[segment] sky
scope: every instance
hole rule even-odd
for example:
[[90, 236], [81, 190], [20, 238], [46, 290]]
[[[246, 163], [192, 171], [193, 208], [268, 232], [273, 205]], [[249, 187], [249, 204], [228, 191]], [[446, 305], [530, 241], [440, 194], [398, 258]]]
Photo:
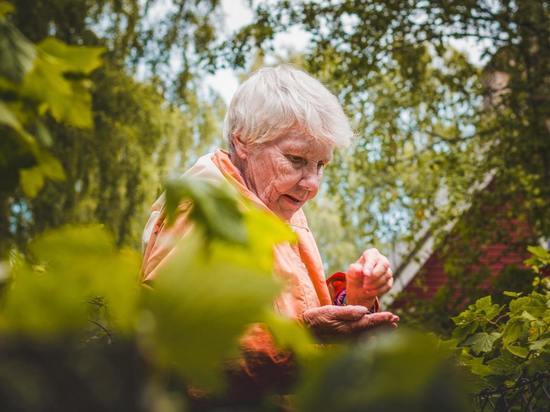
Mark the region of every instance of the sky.
[[[245, 0], [222, 0], [222, 6], [225, 16], [225, 35], [229, 36], [243, 26], [252, 22], [253, 15], [252, 11], [247, 5]], [[230, 69], [220, 69], [213, 75], [206, 77], [206, 83], [220, 94], [228, 105], [231, 99], [238, 86], [238, 80], [234, 71]], [[309, 36], [304, 30], [295, 29], [287, 33], [281, 34], [276, 36], [274, 45], [278, 49], [282, 49], [289, 46], [297, 50], [303, 50], [306, 46], [309, 40]]]

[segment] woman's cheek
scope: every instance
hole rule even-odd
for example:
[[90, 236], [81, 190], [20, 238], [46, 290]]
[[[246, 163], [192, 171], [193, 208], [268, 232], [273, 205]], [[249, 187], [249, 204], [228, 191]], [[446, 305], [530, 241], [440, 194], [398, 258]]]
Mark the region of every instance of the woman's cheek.
[[282, 165], [279, 169], [275, 180], [276, 184], [276, 187], [281, 194], [288, 191], [291, 189], [300, 181], [302, 174], [301, 170], [297, 169], [290, 165]]

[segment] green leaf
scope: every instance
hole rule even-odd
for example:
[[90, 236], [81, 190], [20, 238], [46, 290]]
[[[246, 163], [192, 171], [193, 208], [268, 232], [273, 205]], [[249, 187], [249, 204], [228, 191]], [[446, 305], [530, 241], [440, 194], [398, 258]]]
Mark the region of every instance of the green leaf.
[[468, 367], [471, 372], [475, 375], [483, 377], [489, 376], [493, 373], [492, 368], [488, 365], [484, 363], [483, 357], [477, 357], [473, 356], [464, 350], [461, 354], [459, 360], [462, 364]]
[[34, 198], [38, 193], [44, 184], [44, 176], [39, 166], [30, 168], [22, 169], [19, 170], [19, 174], [21, 187], [25, 195], [30, 198]]
[[103, 47], [73, 46], [68, 45], [53, 37], [49, 37], [38, 44], [38, 48], [51, 56], [59, 59], [59, 64], [63, 66], [62, 73], [80, 73], [87, 74], [98, 68], [102, 63], [101, 55], [106, 51]]
[[[418, 398], [423, 397], [431, 401], [424, 405], [434, 405], [433, 398], [439, 390], [450, 390], [455, 396], [459, 390], [452, 377], [454, 371], [453, 365], [447, 362], [448, 352], [440, 346], [438, 340], [426, 334], [420, 334], [402, 330], [389, 333], [383, 333], [356, 345], [344, 347], [321, 362], [321, 368], [315, 370], [317, 362], [312, 362], [311, 372], [306, 371], [296, 395], [297, 405], [296, 410], [313, 411], [388, 411], [407, 410], [406, 406], [423, 404]], [[450, 379], [440, 379], [442, 371], [453, 371], [448, 375]], [[401, 376], [398, 390], [395, 385], [395, 376]], [[402, 370], [415, 371], [414, 373], [401, 374]], [[426, 410], [429, 408], [412, 408], [416, 410]], [[434, 382], [443, 385], [436, 388]], [[431, 350], [425, 351], [428, 346]]]
[[138, 293], [137, 272], [139, 268], [140, 258], [138, 254], [129, 250], [117, 250], [111, 237], [98, 225], [79, 227], [66, 227], [45, 233], [34, 240], [29, 247], [38, 264], [33, 266], [27, 262], [15, 268], [13, 275], [13, 281], [6, 295], [3, 310], [3, 322], [0, 327], [39, 338], [43, 337], [62, 336], [74, 332], [82, 332], [90, 326], [91, 311], [90, 300], [98, 296], [104, 297], [109, 317], [109, 327], [116, 331], [125, 331], [131, 326], [135, 317]]
[[16, 116], [4, 102], [0, 101], [0, 124], [6, 125], [18, 132], [24, 131], [23, 130], [22, 126]]
[[520, 317], [529, 321], [537, 321], [537, 318], [536, 318], [528, 312], [524, 310], [520, 316]]
[[490, 352], [493, 347], [493, 343], [500, 337], [500, 333], [492, 333], [480, 332], [473, 335], [464, 342], [464, 345], [470, 346], [473, 352], [477, 354]]
[[100, 56], [102, 48], [91, 48], [79, 46], [68, 46], [58, 40], [52, 39], [45, 39], [38, 48], [38, 54], [33, 69], [25, 76], [20, 93], [24, 96], [35, 101], [41, 105], [41, 114], [49, 111], [56, 120], [64, 122], [76, 127], [88, 128], [92, 126], [90, 84], [86, 79], [77, 80], [66, 77], [65, 74], [77, 72], [87, 73], [100, 65], [101, 61]]
[[550, 251], [547, 250], [541, 246], [528, 246], [527, 248], [530, 253], [535, 256], [542, 260], [547, 262], [550, 263]]
[[0, 18], [3, 17], [8, 14], [12, 13], [15, 9], [13, 5], [6, 1], [2, 0], [0, 2]]
[[[27, 40], [18, 30], [9, 23], [0, 17], [0, 77], [3, 77], [15, 83], [20, 83], [28, 72], [32, 69], [36, 56], [36, 51], [34, 45]], [[7, 3], [0, 3], [4, 5]]]
[[319, 350], [318, 344], [312, 337], [308, 330], [304, 326], [293, 320], [288, 319], [276, 314], [272, 311], [268, 311], [264, 319], [267, 326], [273, 336], [278, 347], [284, 349], [289, 349], [300, 358], [307, 359], [311, 356], [317, 354]]
[[503, 341], [503, 345], [507, 346], [521, 338], [524, 332], [524, 321], [520, 319], [516, 318], [512, 318], [506, 324], [502, 333]]
[[492, 299], [490, 295], [479, 299], [475, 302], [475, 307], [478, 309], [482, 309], [489, 308], [492, 304]]
[[87, 128], [92, 126], [91, 107], [91, 97], [88, 90], [82, 86], [82, 82], [70, 81], [65, 78], [63, 73], [64, 65], [57, 60], [42, 54], [36, 59], [36, 63], [32, 71], [25, 77], [21, 91], [22, 94], [27, 97], [43, 104], [44, 111], [48, 110], [56, 120], [66, 122], [74, 126], [79, 127]]
[[514, 373], [515, 369], [521, 364], [519, 360], [514, 356], [506, 351], [501, 351], [501, 355], [487, 362], [487, 365], [491, 368], [492, 374], [497, 375], [502, 375], [506, 376]]
[[547, 347], [550, 343], [550, 337], [548, 338], [541, 339], [531, 342], [529, 348], [532, 351], [541, 351]]
[[178, 207], [182, 200], [192, 201], [193, 206], [190, 216], [192, 220], [203, 227], [208, 238], [218, 238], [230, 242], [244, 244], [247, 240], [247, 235], [243, 221], [243, 216], [238, 204], [238, 198], [236, 192], [227, 184], [221, 184], [217, 186], [209, 182], [202, 180], [184, 177], [169, 180], [166, 185], [166, 206], [168, 219], [171, 223], [175, 218]]
[[524, 311], [528, 312], [532, 315], [539, 318], [543, 316], [547, 308], [546, 304], [547, 300], [540, 295], [532, 293], [530, 295], [518, 298], [514, 300], [509, 303], [510, 313], [513, 314], [518, 314]]
[[503, 293], [504, 296], [512, 297], [516, 298], [521, 296], [522, 294], [521, 292], [505, 291]]
[[4, 17], [6, 15], [14, 12], [15, 11], [15, 7], [13, 7], [13, 5], [4, 0], [0, 0], [0, 17]]
[[24, 193], [31, 198], [35, 197], [43, 186], [46, 179], [59, 180], [63, 180], [65, 176], [61, 163], [52, 156], [45, 152], [40, 152], [37, 160], [38, 164], [33, 167], [19, 170], [21, 186]]
[[526, 358], [528, 355], [529, 351], [527, 348], [519, 346], [510, 345], [506, 347], [509, 352], [517, 356], [522, 358]]
[[[257, 239], [253, 232], [249, 243], [228, 242], [219, 238], [213, 238], [207, 242], [199, 227], [196, 227], [178, 242], [170, 259], [162, 268], [154, 285], [154, 291], [147, 295], [146, 306], [154, 320], [151, 324], [150, 337], [154, 343], [157, 361], [164, 366], [174, 365], [184, 378], [200, 386], [219, 389], [221, 385], [222, 360], [228, 357], [235, 357], [238, 353], [238, 339], [249, 324], [265, 320], [265, 311], [272, 307], [272, 303], [281, 286], [272, 278], [273, 249], [275, 242], [262, 249], [251, 249]], [[261, 236], [270, 239], [270, 233], [261, 232]], [[249, 212], [245, 212], [245, 221]]]

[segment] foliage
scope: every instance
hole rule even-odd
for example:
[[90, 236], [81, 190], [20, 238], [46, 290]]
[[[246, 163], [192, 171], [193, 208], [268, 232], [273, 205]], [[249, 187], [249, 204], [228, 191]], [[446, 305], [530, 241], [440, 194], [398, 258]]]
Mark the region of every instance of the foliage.
[[[86, 86], [86, 94], [82, 87], [69, 89], [75, 96], [64, 96], [56, 110], [72, 110], [74, 115], [83, 117], [78, 124], [93, 122], [93, 129], [82, 129], [67, 125], [50, 115], [41, 116], [36, 126], [28, 121], [40, 144], [47, 146], [47, 152], [40, 151], [43, 161], [40, 168], [29, 169], [34, 173], [24, 173], [26, 187], [36, 193], [32, 198], [12, 184], [6, 188], [1, 204], [0, 255], [4, 256], [8, 248], [15, 245], [24, 249], [28, 240], [42, 231], [68, 223], [102, 222], [115, 234], [117, 243], [138, 246], [143, 223], [169, 169], [184, 167], [219, 138], [224, 105], [219, 96], [200, 90], [195, 81], [195, 68], [187, 67], [185, 94], [185, 99], [169, 85], [178, 85], [166, 76], [154, 77], [165, 72], [170, 57], [176, 52], [177, 44], [160, 35], [162, 30], [172, 33], [171, 38], [191, 45], [196, 41], [198, 50], [216, 37], [210, 29], [217, 18], [216, 2], [193, 3], [180, 2], [167, 9], [165, 15], [158, 15], [159, 21], [149, 21], [148, 10], [159, 7], [150, 2], [146, 5], [135, 2], [76, 2], [50, 1], [30, 2], [20, 0], [5, 21], [11, 27], [15, 26], [33, 42], [49, 42], [48, 52], [52, 52], [51, 44], [65, 41], [72, 54], [71, 63], [84, 67], [92, 62], [83, 52], [82, 44], [93, 46], [88, 50], [105, 50], [104, 65], [90, 76], [65, 76], [63, 81]], [[9, 155], [10, 163], [5, 165], [3, 183], [18, 182], [17, 167], [32, 167], [32, 157]], [[53, 89], [47, 85], [53, 75], [64, 68], [37, 71], [34, 82], [34, 89], [53, 97]], [[53, 177], [65, 176], [63, 181], [46, 182], [44, 190], [38, 191], [41, 182], [39, 171]], [[138, 80], [133, 76], [147, 67], [147, 81]], [[211, 31], [212, 38], [199, 35], [202, 29]], [[13, 152], [15, 147], [2, 147], [2, 154]], [[83, 111], [79, 102], [85, 102], [92, 110]], [[56, 37], [44, 40], [47, 35]]]
[[[479, 380], [477, 391], [480, 405], [484, 408], [489, 402], [500, 409], [511, 410], [546, 410], [550, 404], [550, 399], [544, 388], [548, 382], [548, 364], [550, 360], [550, 279], [537, 277], [533, 283], [534, 290], [527, 294], [508, 291], [503, 293], [510, 299], [505, 305], [494, 304], [490, 296], [482, 297], [453, 319], [456, 327], [453, 333], [453, 340], [460, 348], [459, 362], [466, 366]], [[540, 247], [530, 247], [530, 251], [536, 253], [529, 261], [533, 269], [538, 273], [547, 268], [550, 262], [550, 252]]]
[[463, 383], [460, 374], [449, 361], [450, 350], [433, 336], [406, 331], [394, 333], [380, 335], [331, 356], [323, 365], [321, 371], [304, 376], [301, 389], [298, 393], [299, 401], [298, 410], [312, 411], [319, 410], [352, 411], [363, 410], [388, 411], [401, 411], [405, 409], [413, 411], [438, 410], [461, 411], [470, 410], [464, 394]]
[[167, 182], [166, 203], [168, 222], [173, 222], [176, 216], [176, 212], [182, 198], [190, 198], [195, 199], [191, 213], [190, 218], [203, 224], [207, 231], [206, 238], [218, 237], [226, 241], [244, 244], [246, 241], [246, 233], [242, 224], [242, 215], [235, 202], [234, 195], [232, 196], [231, 188], [224, 186], [217, 188], [210, 185], [204, 185], [199, 182], [186, 178], [180, 178], [171, 180]]
[[0, 172], [4, 176], [0, 190], [0, 204], [4, 221], [6, 214], [7, 197], [19, 186], [28, 198], [35, 197], [44, 184], [45, 179], [63, 179], [65, 175], [59, 160], [52, 155], [49, 149], [52, 143], [52, 138], [45, 122], [48, 117], [75, 127], [90, 127], [92, 123], [91, 116], [91, 108], [90, 83], [84, 76], [89, 74], [101, 64], [100, 54], [104, 51], [100, 48], [71, 47], [54, 38], [48, 38], [35, 45], [25, 38], [7, 19], [5, 14], [14, 10], [8, 3], [2, 1], [2, 15], [0, 15], [0, 30], [3, 34], [0, 46], [0, 126], [5, 137], [2, 142], [0, 160]]
[[[215, 232], [207, 229], [211, 221], [197, 221], [195, 230], [177, 246], [174, 258], [163, 270], [152, 291], [139, 287], [137, 278], [139, 258], [135, 252], [115, 249], [112, 238], [100, 227], [65, 227], [38, 237], [30, 246], [33, 261], [19, 260], [14, 263], [11, 280], [4, 292], [0, 320], [2, 334], [39, 345], [51, 343], [60, 344], [69, 336], [69, 342], [106, 333], [114, 344], [125, 344], [126, 337], [138, 338], [150, 357], [160, 366], [179, 371], [186, 380], [208, 387], [221, 383], [222, 359], [236, 355], [239, 337], [248, 323], [261, 320], [279, 289], [271, 275], [273, 244], [294, 238], [291, 230], [266, 212], [256, 210], [243, 211], [235, 223], [246, 227], [247, 243], [243, 244], [217, 237]], [[215, 196], [207, 199], [203, 197], [192, 198], [195, 203], [214, 202], [218, 195], [227, 196], [227, 190], [210, 187], [207, 191]], [[100, 296], [102, 312], [98, 317], [95, 300]], [[207, 249], [205, 233], [213, 234]], [[235, 208], [235, 194], [227, 202]], [[279, 329], [284, 330], [284, 324], [279, 323]]]
[[[89, 307], [84, 303], [100, 296], [109, 311], [109, 323], [120, 332], [131, 328], [136, 308], [138, 287], [136, 280], [140, 257], [134, 250], [116, 250], [112, 238], [98, 225], [86, 227], [66, 227], [44, 234], [32, 242], [29, 248], [34, 262], [21, 261], [16, 264], [12, 273], [12, 277], [2, 308], [2, 329], [39, 338], [85, 329], [89, 323]], [[98, 267], [97, 262], [101, 262], [104, 268]]]
[[107, 59], [120, 70], [127, 69], [130, 73], [154, 79], [156, 84], [169, 94], [171, 101], [188, 99], [192, 105], [200, 78], [213, 43], [219, 38], [222, 18], [219, 0], [201, 0], [192, 2], [181, 0], [160, 1], [154, 0], [143, 2], [136, 0], [102, 0], [98, 1], [82, 0], [67, 2], [63, 0], [13, 0], [16, 10], [12, 21], [27, 37], [36, 42], [48, 36], [53, 36], [69, 44], [82, 44], [103, 45], [108, 51]]
[[[114, 410], [121, 405], [140, 405], [137, 409], [150, 410], [162, 405], [179, 410], [184, 407], [186, 396], [182, 390], [187, 383], [218, 392], [223, 386], [228, 361], [238, 357], [239, 338], [250, 323], [261, 322], [269, 327], [279, 345], [295, 354], [302, 378], [297, 388], [296, 403], [301, 410], [318, 410], [318, 404], [331, 403], [338, 412], [368, 405], [394, 409], [406, 404], [423, 409], [435, 393], [449, 394], [435, 400], [435, 404], [457, 410], [464, 410], [453, 379], [439, 380], [440, 372], [446, 376], [448, 351], [443, 347], [434, 354], [426, 352], [426, 346], [438, 345], [435, 338], [411, 334], [384, 336], [359, 342], [355, 348], [337, 347], [320, 348], [302, 326], [280, 317], [273, 312], [272, 301], [282, 287], [272, 278], [273, 245], [282, 241], [294, 241], [294, 234], [277, 218], [239, 199], [234, 191], [214, 186], [198, 189], [199, 182], [186, 182], [196, 190], [185, 192], [185, 198], [201, 209], [218, 208], [230, 225], [241, 225], [246, 233], [246, 242], [228, 238], [210, 227], [214, 221], [196, 215], [195, 228], [178, 242], [173, 256], [150, 288], [139, 288], [136, 277], [138, 259], [133, 251], [115, 249], [113, 241], [100, 226], [66, 227], [41, 235], [31, 245], [32, 261], [21, 259], [14, 261], [10, 282], [2, 295], [0, 318], [2, 341], [0, 356], [10, 355], [15, 361], [3, 363], [0, 369], [0, 395], [3, 404], [12, 409], [30, 410], [41, 402], [47, 404], [73, 405], [72, 390], [61, 392], [54, 382], [36, 386], [30, 393], [21, 389], [28, 382], [42, 378], [50, 367], [46, 361], [49, 356], [60, 364], [55, 376], [61, 382], [73, 376], [76, 393], [107, 410]], [[90, 381], [116, 379], [121, 373], [110, 366], [111, 361], [125, 369], [137, 370], [138, 374], [116, 395], [98, 381], [96, 388], [107, 391], [104, 399], [98, 400]], [[417, 369], [419, 373], [404, 378], [396, 391], [388, 391], [395, 376], [404, 366]], [[180, 197], [179, 186], [173, 184], [166, 187], [171, 196]], [[341, 394], [344, 398], [332, 398], [327, 386]], [[15, 364], [23, 365], [20, 373], [13, 376]], [[237, 207], [239, 213], [224, 213]], [[370, 389], [366, 392], [359, 390], [364, 384]], [[219, 197], [227, 199], [225, 203], [217, 203]], [[71, 362], [81, 368], [72, 369]]]
[[[272, 300], [283, 287], [271, 277], [273, 244], [295, 239], [286, 225], [223, 188], [177, 179], [167, 185], [167, 208], [171, 217], [182, 199], [193, 202], [194, 229], [178, 243], [171, 261], [150, 288], [138, 285], [139, 255], [120, 245], [137, 245], [143, 220], [167, 170], [183, 166], [216, 142], [224, 107], [218, 97], [201, 89], [200, 80], [221, 52], [213, 47], [220, 33], [220, 1], [111, 1], [17, 0], [14, 7], [0, 0], [0, 131], [5, 138], [0, 145], [0, 258], [9, 257], [9, 277], [5, 280], [6, 264], [0, 261], [0, 402], [5, 410], [186, 410], [193, 405], [196, 388], [222, 394], [239, 362], [239, 339], [250, 324], [264, 323], [281, 349], [292, 352], [299, 372], [292, 401], [300, 410], [467, 410], [493, 403], [494, 409], [548, 409], [543, 393], [548, 382], [548, 252], [539, 246], [530, 248], [535, 290], [508, 289], [507, 294], [479, 299], [451, 321], [456, 323], [453, 340], [445, 342], [424, 334], [404, 332], [364, 336], [347, 346], [318, 345], [301, 324], [279, 317], [272, 309]], [[310, 210], [331, 269], [342, 269], [368, 242], [386, 249], [403, 239], [415, 243], [422, 234], [436, 232], [457, 221], [448, 243], [446, 270], [454, 282], [407, 320], [449, 331], [455, 285], [465, 285], [460, 305], [481, 295], [484, 272], [469, 273], [483, 246], [496, 238], [516, 248], [548, 232], [548, 151], [547, 126], [548, 8], [545, 2], [425, 1], [368, 2], [280, 2], [272, 8], [259, 3], [256, 20], [221, 51], [238, 66], [256, 45], [264, 56], [274, 35], [297, 23], [312, 35], [308, 51], [291, 59], [324, 81], [343, 101], [359, 135], [351, 150], [337, 154], [318, 202]], [[483, 39], [483, 70], [454, 48], [451, 39]], [[245, 408], [276, 408], [268, 389], [263, 388]], [[453, 349], [467, 376], [456, 370], [448, 355]], [[531, 229], [516, 237], [511, 229], [525, 224]], [[493, 80], [504, 73], [506, 85], [495, 87]], [[61, 226], [100, 221], [102, 225]], [[478, 404], [462, 396], [466, 388]], [[503, 218], [510, 221], [509, 227], [498, 227]], [[507, 288], [504, 277], [498, 289]]]

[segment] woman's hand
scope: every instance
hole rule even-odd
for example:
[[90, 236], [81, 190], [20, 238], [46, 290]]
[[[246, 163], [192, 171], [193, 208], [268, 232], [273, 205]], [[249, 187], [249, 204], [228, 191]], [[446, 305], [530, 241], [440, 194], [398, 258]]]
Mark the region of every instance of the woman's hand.
[[349, 305], [362, 305], [368, 308], [372, 307], [375, 301], [376, 297], [383, 295], [390, 290], [393, 284], [393, 274], [388, 259], [384, 256], [376, 249], [372, 248], [365, 251], [356, 263], [350, 265], [346, 274], [346, 300]]
[[302, 316], [304, 323], [310, 328], [316, 336], [322, 340], [326, 340], [331, 338], [356, 336], [362, 332], [381, 326], [396, 327], [399, 317], [389, 312], [370, 313], [368, 309], [364, 306], [352, 306], [354, 305], [342, 306], [328, 305], [306, 310]]

